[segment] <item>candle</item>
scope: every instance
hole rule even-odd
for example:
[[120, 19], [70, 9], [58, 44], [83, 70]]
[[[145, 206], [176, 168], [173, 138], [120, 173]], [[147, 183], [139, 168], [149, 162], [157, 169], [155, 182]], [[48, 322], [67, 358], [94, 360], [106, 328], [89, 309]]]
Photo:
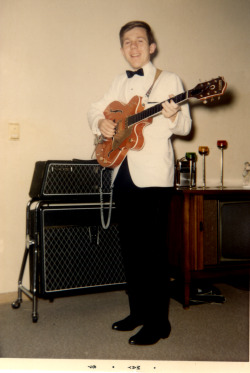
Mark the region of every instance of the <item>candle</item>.
[[227, 141], [225, 140], [218, 140], [217, 143], [217, 147], [223, 149], [225, 149], [227, 146]]
[[199, 146], [198, 151], [200, 155], [207, 155], [209, 152], [209, 148], [206, 146]]
[[196, 160], [196, 153], [192, 152], [187, 152], [185, 156], [187, 160]]

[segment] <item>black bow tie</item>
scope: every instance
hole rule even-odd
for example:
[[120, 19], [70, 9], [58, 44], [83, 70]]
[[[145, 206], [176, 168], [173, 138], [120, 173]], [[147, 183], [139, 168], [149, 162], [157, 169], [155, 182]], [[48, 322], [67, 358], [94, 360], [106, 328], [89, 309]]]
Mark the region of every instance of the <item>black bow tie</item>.
[[136, 71], [132, 71], [128, 70], [126, 72], [128, 78], [132, 78], [135, 74], [142, 76], [144, 76], [144, 73], [142, 68], [140, 68], [140, 69]]

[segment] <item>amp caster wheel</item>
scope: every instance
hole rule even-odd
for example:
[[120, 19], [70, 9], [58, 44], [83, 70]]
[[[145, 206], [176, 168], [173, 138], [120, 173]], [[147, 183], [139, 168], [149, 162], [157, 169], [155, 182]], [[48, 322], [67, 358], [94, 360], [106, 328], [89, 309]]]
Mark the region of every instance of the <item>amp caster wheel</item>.
[[13, 305], [11, 305], [13, 309], [18, 309], [20, 307], [21, 303], [21, 301], [17, 300], [16, 301], [11, 304]]

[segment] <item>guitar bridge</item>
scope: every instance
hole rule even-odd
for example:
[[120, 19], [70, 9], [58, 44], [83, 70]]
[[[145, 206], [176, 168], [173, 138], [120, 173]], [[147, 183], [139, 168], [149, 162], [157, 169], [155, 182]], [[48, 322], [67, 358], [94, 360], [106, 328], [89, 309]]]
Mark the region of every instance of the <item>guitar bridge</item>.
[[116, 150], [119, 149], [121, 150], [120, 146], [124, 140], [125, 140], [131, 135], [132, 131], [132, 127], [128, 127], [130, 128], [125, 128], [125, 130], [120, 131], [116, 133], [114, 137], [113, 136], [112, 150]]

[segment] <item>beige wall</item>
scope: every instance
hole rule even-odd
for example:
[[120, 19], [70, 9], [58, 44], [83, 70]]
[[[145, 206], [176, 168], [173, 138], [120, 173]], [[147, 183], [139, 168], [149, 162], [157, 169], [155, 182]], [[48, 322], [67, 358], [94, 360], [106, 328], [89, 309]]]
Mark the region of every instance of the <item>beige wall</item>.
[[[119, 50], [118, 33], [121, 25], [132, 19], [141, 19], [151, 23], [156, 35], [160, 51], [154, 63], [160, 68], [175, 71], [183, 79], [186, 89], [190, 89], [199, 82], [223, 75], [228, 83], [228, 90], [220, 105], [210, 108], [193, 101], [191, 106], [194, 125], [192, 136], [188, 139], [179, 139], [174, 142], [177, 157], [183, 157], [186, 151], [197, 151], [199, 145], [209, 145], [210, 153], [207, 159], [207, 185], [217, 185], [220, 177], [220, 154], [216, 146], [217, 139], [227, 139], [229, 146], [225, 153], [225, 185], [242, 185], [241, 175], [244, 161], [250, 161], [249, 142], [249, 116], [250, 112], [249, 87], [249, 58], [250, 0], [125, 0], [0, 0], [0, 54], [1, 60], [0, 95], [0, 209], [1, 213], [0, 236], [0, 293], [15, 291], [25, 243], [25, 208], [29, 198], [28, 194], [35, 161], [49, 159], [68, 160], [73, 158], [90, 159], [93, 149], [93, 139], [86, 120], [88, 105], [102, 95], [115, 75], [123, 70], [125, 65]], [[8, 123], [19, 123], [21, 132], [19, 141], [9, 140]], [[198, 162], [198, 183], [201, 182], [201, 158]], [[25, 281], [29, 278], [26, 272]]]

